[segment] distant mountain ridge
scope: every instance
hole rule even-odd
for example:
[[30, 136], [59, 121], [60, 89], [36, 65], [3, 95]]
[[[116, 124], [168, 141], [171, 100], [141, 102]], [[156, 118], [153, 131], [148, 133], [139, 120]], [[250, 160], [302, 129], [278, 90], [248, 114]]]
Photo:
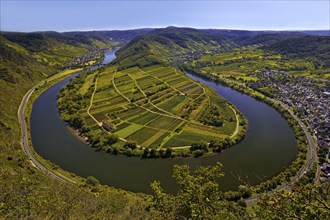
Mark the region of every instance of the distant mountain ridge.
[[90, 37], [103, 41], [107, 41], [107, 40], [111, 39], [114, 41], [123, 43], [127, 43], [134, 38], [140, 35], [142, 35], [150, 32], [155, 29], [151, 28], [144, 28], [142, 29], [122, 30], [101, 31], [82, 31], [64, 32], [62, 33], [64, 36], [75, 37], [79, 36]]
[[330, 29], [328, 30], [313, 30], [299, 31], [299, 32], [310, 35], [323, 36], [330, 36]]
[[251, 45], [256, 44], [268, 45], [279, 41], [287, 39], [292, 37], [305, 36], [306, 34], [304, 33], [292, 31], [258, 31], [236, 30], [230, 30], [208, 29], [204, 29], [205, 32], [223, 36], [224, 37], [228, 39], [241, 46]]

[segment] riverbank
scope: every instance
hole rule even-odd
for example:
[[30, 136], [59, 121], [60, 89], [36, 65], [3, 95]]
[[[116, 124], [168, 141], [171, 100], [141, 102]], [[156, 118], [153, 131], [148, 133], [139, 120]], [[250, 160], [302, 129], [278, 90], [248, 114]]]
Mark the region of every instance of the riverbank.
[[18, 112], [19, 118], [24, 118], [24, 123], [21, 119], [22, 133], [22, 146], [24, 150], [30, 158], [31, 163], [37, 168], [46, 174], [62, 182], [71, 183], [83, 182], [84, 181], [73, 174], [61, 169], [56, 165], [46, 160], [38, 155], [35, 151], [32, 144], [31, 139], [32, 141], [30, 130], [30, 120], [32, 111], [32, 107], [34, 102], [42, 93], [55, 84], [59, 82], [69, 76], [75, 74], [83, 69], [79, 68], [78, 69], [66, 70], [55, 75], [40, 82], [27, 93], [24, 97]]
[[[314, 141], [303, 122], [283, 103], [277, 100], [271, 99], [260, 93], [252, 89], [247, 87], [241, 83], [239, 83], [213, 75], [208, 75], [200, 74], [194, 71], [194, 74], [207, 78], [218, 83], [220, 83], [235, 89], [243, 93], [251, 96], [259, 100], [260, 100], [274, 108], [288, 121], [293, 130], [297, 140], [297, 149], [299, 150], [296, 158], [289, 167], [278, 175], [273, 177], [272, 179], [262, 183], [260, 185], [254, 186], [256, 192], [259, 193], [272, 190], [280, 190], [287, 189], [304, 176], [308, 172], [313, 170], [313, 164], [315, 164], [317, 160], [316, 149], [317, 147]], [[252, 204], [258, 201], [254, 198], [248, 201]], [[308, 147], [307, 147], [305, 143], [308, 143]], [[315, 178], [317, 182], [317, 177], [315, 177]]]
[[[93, 68], [94, 67], [87, 66], [85, 69], [81, 68], [72, 69], [68, 69], [51, 76], [46, 79], [41, 81], [35, 86], [29, 90], [23, 98], [20, 106], [18, 112], [18, 116], [20, 120], [22, 131], [22, 148], [30, 158], [32, 165], [46, 174], [64, 183], [72, 183], [76, 184], [85, 182], [85, 178], [82, 178], [68, 171], [62, 169], [57, 165], [49, 161], [42, 157], [35, 151], [32, 143], [31, 130], [31, 116], [33, 108], [33, 104], [38, 98], [41, 94], [54, 85], [59, 82], [67, 78], [71, 78], [75, 76], [85, 70]], [[96, 65], [103, 60], [95, 60]], [[24, 118], [24, 121], [21, 119], [20, 118]], [[24, 116], [26, 112], [26, 116]]]

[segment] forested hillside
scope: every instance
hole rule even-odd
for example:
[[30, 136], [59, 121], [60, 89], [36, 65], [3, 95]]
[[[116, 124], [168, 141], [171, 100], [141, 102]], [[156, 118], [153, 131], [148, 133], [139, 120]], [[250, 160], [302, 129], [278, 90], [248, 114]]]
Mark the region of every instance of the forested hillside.
[[289, 58], [308, 58], [313, 60], [320, 66], [326, 68], [330, 68], [330, 37], [324, 36], [303, 36], [305, 37], [293, 38], [287, 39], [273, 44], [265, 47], [265, 49], [279, 53]]
[[116, 44], [108, 38], [108, 42], [100, 41], [93, 38], [83, 37], [77, 38], [67, 37], [55, 32], [48, 32], [46, 33], [1, 33], [0, 40], [0, 83], [1, 95], [0, 99], [1, 103], [6, 103], [5, 105], [1, 105], [0, 110], [1, 114], [0, 121], [1, 145], [8, 144], [18, 146], [18, 139], [19, 130], [16, 113], [23, 94], [30, 88], [39, 81], [58, 72], [63, 69], [62, 65], [82, 56], [88, 52], [103, 48], [108, 48]]
[[300, 32], [280, 31], [258, 31], [236, 30], [227, 30], [209, 29], [205, 29], [204, 32], [221, 36], [241, 46], [253, 45], [257, 44], [262, 45], [267, 45], [281, 41], [289, 38], [301, 36], [304, 36], [305, 34]]
[[[197, 58], [206, 53], [223, 53], [231, 51], [236, 48], [252, 46], [260, 47], [271, 50], [274, 52], [282, 54], [281, 48], [286, 48], [287, 52], [291, 51], [291, 55], [297, 53], [294, 58], [302, 58], [297, 55], [308, 51], [308, 47], [313, 48], [313, 53], [308, 55], [311, 57], [321, 52], [323, 55], [316, 57], [325, 60], [327, 57], [326, 53], [329, 37], [310, 36], [306, 33], [289, 31], [256, 31], [234, 30], [200, 29], [169, 27], [161, 29], [155, 29], [138, 36], [117, 52], [118, 59], [116, 60], [119, 64], [121, 68], [126, 68], [137, 65], [141, 67], [162, 63], [169, 63], [177, 61], [180, 58]], [[287, 47], [289, 43], [294, 41], [294, 43]], [[318, 42], [317, 49], [315, 49], [316, 42]]]
[[236, 47], [236, 45], [223, 37], [216, 35], [206, 33], [200, 30], [189, 28], [183, 28], [170, 27], [162, 29], [157, 29], [146, 34], [135, 38], [128, 44], [118, 51], [116, 60], [119, 64], [121, 68], [126, 68], [138, 65], [139, 67], [143, 67], [163, 63], [168, 63], [175, 60], [180, 57], [195, 56], [206, 51], [211, 51], [224, 52], [229, 51]]

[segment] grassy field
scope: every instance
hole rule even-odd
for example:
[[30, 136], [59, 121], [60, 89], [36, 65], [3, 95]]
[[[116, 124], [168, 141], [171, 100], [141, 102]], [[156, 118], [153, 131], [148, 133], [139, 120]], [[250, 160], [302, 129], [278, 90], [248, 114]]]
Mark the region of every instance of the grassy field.
[[[95, 88], [94, 96], [88, 95], [88, 100], [84, 101], [92, 104], [90, 112], [94, 116], [98, 122], [107, 121], [113, 125], [112, 132], [123, 140], [133, 142], [144, 148], [156, 148], [186, 146], [199, 141], [209, 142], [212, 140], [219, 140], [228, 136], [233, 133], [236, 127], [236, 121], [228, 119], [235, 118], [235, 114], [222, 98], [215, 94], [212, 90], [204, 88], [202, 85], [192, 80], [183, 73], [171, 67], [156, 65], [141, 69], [136, 67], [119, 71], [113, 66], [107, 68], [102, 71], [97, 71], [93, 73], [86, 75], [84, 82], [80, 85], [79, 92], [81, 95], [92, 94]], [[222, 115], [223, 126], [213, 126], [202, 121], [200, 119], [207, 116], [205, 110], [211, 101], [213, 105], [218, 106], [219, 114]], [[97, 128], [96, 123], [85, 113], [86, 109], [79, 110], [87, 126], [93, 130]]]

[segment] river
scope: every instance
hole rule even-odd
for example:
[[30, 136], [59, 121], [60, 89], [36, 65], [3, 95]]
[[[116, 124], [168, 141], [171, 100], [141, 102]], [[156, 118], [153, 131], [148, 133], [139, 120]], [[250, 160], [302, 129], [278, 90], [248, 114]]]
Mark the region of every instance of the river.
[[[40, 156], [56, 164], [60, 167], [83, 177], [94, 176], [103, 184], [135, 192], [150, 192], [150, 183], [155, 180], [161, 181], [163, 187], [170, 192], [175, 192], [176, 188], [175, 182], [171, 177], [173, 164], [188, 164], [192, 170], [201, 165], [210, 165], [220, 161], [223, 165], [224, 177], [220, 179], [220, 189], [225, 190], [235, 190], [239, 184], [243, 184], [242, 180], [247, 183], [253, 185], [270, 178], [280, 172], [294, 160], [297, 152], [296, 143], [293, 132], [286, 121], [276, 110], [265, 104], [230, 88], [222, 86], [188, 74], [191, 78], [211, 87], [220, 95], [236, 106], [245, 116], [249, 123], [246, 137], [242, 142], [219, 154], [196, 158], [152, 159], [142, 159], [134, 157], [128, 157], [121, 155], [114, 156], [103, 152], [97, 152], [76, 137], [61, 118], [58, 111], [56, 98], [61, 88], [67, 84], [71, 78], [75, 77], [78, 73], [65, 79], [46, 90], [34, 103], [31, 118], [31, 132], [33, 147]], [[112, 61], [115, 57], [114, 51], [105, 54], [104, 64]]]

